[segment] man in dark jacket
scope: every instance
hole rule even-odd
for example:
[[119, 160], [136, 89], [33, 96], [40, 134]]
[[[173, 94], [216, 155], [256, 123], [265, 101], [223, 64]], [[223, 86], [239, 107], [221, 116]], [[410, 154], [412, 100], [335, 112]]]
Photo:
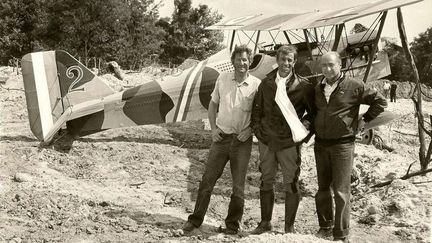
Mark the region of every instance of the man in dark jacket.
[[259, 234], [272, 230], [271, 221], [274, 202], [274, 186], [278, 163], [281, 167], [286, 194], [285, 201], [285, 232], [294, 232], [294, 222], [300, 199], [298, 184], [298, 178], [300, 171], [300, 144], [307, 134], [307, 130], [312, 122], [312, 116], [308, 115], [301, 120], [306, 111], [310, 111], [313, 105], [314, 85], [306, 79], [299, 76], [294, 72], [294, 66], [297, 59], [297, 52], [294, 46], [281, 46], [277, 51], [276, 58], [278, 69], [270, 73], [261, 83], [255, 96], [252, 112], [251, 123], [254, 132], [259, 141], [261, 182], [260, 191], [261, 221], [257, 228], [250, 233]]
[[[363, 82], [344, 75], [341, 71], [341, 60], [338, 52], [329, 52], [322, 56], [321, 63], [322, 72], [325, 77], [315, 88], [315, 98], [316, 114], [314, 122], [314, 127], [316, 134], [314, 146], [318, 181], [318, 191], [316, 195], [316, 203], [317, 213], [320, 229], [319, 233], [325, 234], [333, 229], [334, 240], [341, 240], [348, 243], [350, 212], [350, 180], [353, 163], [355, 134], [363, 127], [365, 122], [369, 122], [381, 113], [387, 105], [386, 100], [376, 91], [366, 88]], [[371, 105], [360, 121], [358, 116], [360, 104]], [[335, 212], [333, 214], [331, 186], [333, 190], [335, 203]]]
[[397, 86], [396, 81], [392, 81], [390, 88], [390, 102], [396, 102], [396, 92]]

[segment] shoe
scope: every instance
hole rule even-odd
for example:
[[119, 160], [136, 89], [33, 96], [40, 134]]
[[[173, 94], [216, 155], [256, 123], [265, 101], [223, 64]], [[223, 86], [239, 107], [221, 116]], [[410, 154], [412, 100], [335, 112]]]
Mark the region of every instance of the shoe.
[[190, 232], [194, 230], [196, 227], [190, 222], [188, 221], [183, 225], [182, 230], [185, 232]]
[[236, 235], [238, 232], [239, 231], [234, 229], [228, 228], [222, 228], [221, 226], [218, 228], [218, 232], [221, 233], [228, 235]]
[[273, 230], [270, 221], [271, 221], [274, 203], [274, 192], [273, 190], [265, 191], [260, 190], [260, 197], [261, 217], [261, 221], [257, 227], [257, 228], [252, 231], [251, 230], [251, 234], [255, 234], [256, 235]]
[[349, 238], [347, 237], [334, 237], [333, 241], [342, 241], [344, 243], [350, 243]]
[[315, 235], [320, 238], [330, 238], [332, 235], [332, 228], [330, 227], [327, 228], [321, 227]]
[[296, 231], [293, 225], [290, 226], [286, 225], [285, 226], [285, 233], [290, 233], [295, 234], [296, 232]]
[[251, 234], [258, 235], [263, 233], [268, 232], [272, 230], [272, 226], [270, 221], [261, 221], [257, 227], [257, 228], [252, 231]]

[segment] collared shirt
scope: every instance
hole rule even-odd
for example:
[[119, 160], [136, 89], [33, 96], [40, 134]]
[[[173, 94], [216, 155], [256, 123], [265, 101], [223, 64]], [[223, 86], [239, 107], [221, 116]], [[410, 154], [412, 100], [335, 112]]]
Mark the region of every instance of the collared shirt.
[[384, 90], [389, 90], [391, 86], [389, 83], [385, 83], [383, 87]]
[[255, 94], [261, 81], [257, 78], [249, 74], [249, 75], [245, 80], [240, 83], [238, 83], [235, 79], [234, 73], [222, 73], [217, 79], [214, 90], [211, 96], [214, 103], [219, 104], [219, 110], [216, 121], [216, 125], [225, 133], [229, 134], [234, 133], [239, 133], [249, 126], [252, 107]]
[[327, 82], [327, 78], [325, 78], [322, 80], [322, 84], [324, 84], [324, 95], [326, 99], [326, 100], [328, 104], [331, 95], [337, 87], [340, 81], [343, 77], [343, 74], [340, 74], [340, 76], [337, 81], [336, 81], [331, 85]]

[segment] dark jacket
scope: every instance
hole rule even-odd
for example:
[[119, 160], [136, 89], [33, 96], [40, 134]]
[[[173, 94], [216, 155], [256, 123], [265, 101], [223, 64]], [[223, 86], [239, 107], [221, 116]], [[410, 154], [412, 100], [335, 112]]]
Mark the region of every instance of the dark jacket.
[[338, 140], [338, 139], [354, 141], [358, 125], [358, 116], [360, 104], [365, 104], [370, 105], [369, 109], [363, 116], [364, 122], [369, 122], [381, 113], [387, 105], [386, 99], [376, 91], [366, 88], [362, 81], [349, 77], [344, 77], [339, 83], [337, 87], [331, 95], [328, 104], [325, 98], [324, 91], [324, 85], [321, 81], [315, 88], [315, 97], [316, 115], [314, 125], [317, 139], [334, 140]]
[[392, 82], [390, 89], [391, 92], [394, 93], [395, 93], [397, 88], [397, 84], [393, 83]]
[[[275, 83], [277, 69], [269, 74], [262, 81], [255, 96], [252, 110], [251, 121], [251, 126], [258, 140], [268, 146], [271, 151], [276, 151], [296, 145], [292, 138], [292, 134], [290, 128], [283, 115], [279, 107], [275, 101], [275, 96], [277, 88], [276, 81]], [[299, 118], [302, 118], [303, 123], [313, 124], [313, 116], [309, 114], [313, 106], [314, 85], [305, 78], [297, 75], [293, 74], [287, 84], [287, 94], [294, 107]], [[307, 110], [309, 115], [303, 116]]]

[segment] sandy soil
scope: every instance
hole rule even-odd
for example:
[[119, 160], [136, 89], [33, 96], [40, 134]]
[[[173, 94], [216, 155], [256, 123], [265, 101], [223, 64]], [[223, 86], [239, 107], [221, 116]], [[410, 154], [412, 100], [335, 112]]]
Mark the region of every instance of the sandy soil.
[[[2, 72], [7, 80], [0, 90], [1, 111], [0, 130], [0, 242], [232, 242], [325, 242], [331, 238], [324, 239], [314, 236], [318, 228], [313, 197], [317, 189], [313, 153], [313, 146], [303, 148], [301, 180], [302, 199], [296, 221], [297, 234], [283, 234], [284, 200], [281, 192], [282, 175], [278, 174], [276, 202], [273, 221], [274, 232], [254, 237], [248, 234], [259, 222], [259, 190], [258, 153], [256, 144], [254, 145], [247, 178], [245, 212], [242, 225], [242, 232], [236, 236], [227, 236], [217, 233], [217, 228], [224, 223], [230, 194], [230, 175], [228, 166], [217, 183], [205, 221], [202, 227], [185, 236], [180, 229], [194, 205], [198, 184], [202, 175], [211, 141], [202, 121], [172, 124], [152, 125], [111, 130], [85, 137], [72, 139], [66, 135], [60, 138], [52, 145], [41, 145], [31, 133], [28, 124], [22, 81], [22, 77], [3, 67]], [[388, 109], [398, 114], [399, 118], [391, 124], [381, 127], [375, 132], [395, 151], [380, 150], [371, 145], [356, 144], [355, 166], [360, 178], [353, 187], [352, 208], [352, 242], [431, 242], [432, 175], [414, 177], [406, 181], [396, 180], [391, 185], [377, 189], [369, 188], [374, 184], [404, 175], [409, 165], [416, 161], [411, 171], [417, 171], [419, 167], [417, 156], [419, 146], [412, 102], [408, 100], [399, 100], [397, 104], [391, 103]], [[424, 102], [425, 114], [432, 114], [432, 102]]]

